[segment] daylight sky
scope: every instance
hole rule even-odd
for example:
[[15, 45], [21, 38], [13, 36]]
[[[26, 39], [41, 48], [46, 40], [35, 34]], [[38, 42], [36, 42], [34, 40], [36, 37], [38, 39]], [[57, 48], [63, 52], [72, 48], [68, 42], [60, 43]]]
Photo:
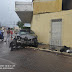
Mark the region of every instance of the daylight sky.
[[15, 23], [20, 20], [18, 16], [15, 12], [15, 1], [20, 1], [27, 2], [31, 2], [33, 0], [0, 0], [0, 24], [2, 24], [4, 26], [9, 26], [13, 27], [15, 25], [13, 24], [17, 24]]

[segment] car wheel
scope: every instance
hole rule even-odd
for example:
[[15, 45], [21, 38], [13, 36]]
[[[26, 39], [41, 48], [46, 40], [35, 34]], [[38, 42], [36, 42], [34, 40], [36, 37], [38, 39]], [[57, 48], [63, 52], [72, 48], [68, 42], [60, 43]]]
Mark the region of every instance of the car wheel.
[[12, 52], [14, 48], [16, 48], [17, 44], [16, 46], [16, 40], [13, 40], [10, 44], [10, 46], [9, 46], [11, 49]]
[[37, 42], [34, 46], [37, 48], [38, 47], [38, 43]]
[[38, 43], [37, 38], [34, 42], [34, 47], [38, 47]]
[[38, 43], [37, 39], [34, 39], [34, 47], [38, 48], [36, 47], [38, 47]]

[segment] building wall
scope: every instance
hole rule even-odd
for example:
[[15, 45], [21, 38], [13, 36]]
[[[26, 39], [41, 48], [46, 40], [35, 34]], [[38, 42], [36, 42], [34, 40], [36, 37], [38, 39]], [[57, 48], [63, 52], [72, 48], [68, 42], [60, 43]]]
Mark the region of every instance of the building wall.
[[19, 17], [23, 23], [31, 23], [32, 18], [33, 14], [33, 2], [20, 2], [16, 1], [15, 4], [15, 10]]
[[62, 9], [62, 0], [44, 0], [46, 1], [42, 0], [44, 1], [36, 1], [38, 2], [34, 1], [33, 4], [33, 14], [43, 13], [48, 12], [55, 12], [63, 10]]
[[15, 10], [18, 11], [29, 11], [27, 12], [32, 11], [33, 11], [33, 2], [20, 2], [16, 1], [15, 4]]
[[33, 18], [31, 28], [37, 35], [38, 37], [38, 41], [46, 44], [49, 44], [51, 35], [50, 31], [51, 33], [51, 20], [54, 19], [61, 19], [62, 17], [62, 46], [66, 45], [67, 46], [72, 47], [72, 10], [67, 10], [69, 11], [64, 11], [52, 13], [47, 13], [43, 14], [33, 15]]

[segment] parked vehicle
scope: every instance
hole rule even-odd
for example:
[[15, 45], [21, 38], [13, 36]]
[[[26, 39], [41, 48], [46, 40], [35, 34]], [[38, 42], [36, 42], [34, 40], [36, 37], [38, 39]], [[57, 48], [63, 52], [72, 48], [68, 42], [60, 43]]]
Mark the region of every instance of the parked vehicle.
[[0, 38], [3, 42], [4, 39], [3, 32], [4, 31], [0, 30]]
[[11, 43], [10, 42], [11, 51], [15, 48], [22, 48], [23, 46], [23, 48], [27, 46], [38, 47], [37, 35], [35, 35], [35, 34], [32, 30], [26, 29], [22, 29], [24, 30], [20, 30], [15, 37]]

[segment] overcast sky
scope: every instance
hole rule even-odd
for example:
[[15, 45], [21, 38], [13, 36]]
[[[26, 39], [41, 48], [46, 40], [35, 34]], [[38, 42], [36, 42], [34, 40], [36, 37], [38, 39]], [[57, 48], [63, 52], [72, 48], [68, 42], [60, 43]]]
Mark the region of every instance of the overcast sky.
[[20, 1], [27, 2], [31, 2], [33, 0], [0, 0], [0, 22], [3, 26], [4, 25], [8, 26], [7, 25], [9, 26], [13, 26], [13, 24], [20, 20], [18, 16], [15, 12], [15, 1]]

